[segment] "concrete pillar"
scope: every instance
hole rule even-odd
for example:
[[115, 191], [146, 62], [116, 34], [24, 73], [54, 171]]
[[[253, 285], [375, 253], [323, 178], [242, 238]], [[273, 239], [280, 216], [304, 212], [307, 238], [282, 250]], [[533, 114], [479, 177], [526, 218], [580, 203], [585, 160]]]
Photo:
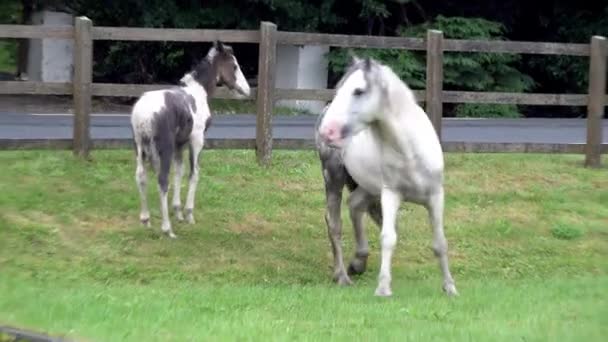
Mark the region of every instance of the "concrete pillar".
[[[65, 39], [31, 39], [29, 46], [27, 68], [27, 75], [30, 80], [34, 81], [57, 82], [69, 82], [72, 80], [73, 68], [73, 40]], [[73, 26], [73, 17], [69, 14], [61, 12], [46, 11], [34, 12], [31, 19], [31, 25], [66, 26]]]
[[[277, 48], [277, 62], [276, 87], [281, 88], [312, 89], [323, 89], [327, 88], [328, 71], [328, 62], [325, 55], [329, 52], [329, 47], [315, 45], [305, 46], [279, 45]], [[325, 101], [289, 100], [282, 100], [277, 102], [277, 106], [282, 106], [309, 111], [314, 114], [318, 114], [322, 110], [325, 105]]]

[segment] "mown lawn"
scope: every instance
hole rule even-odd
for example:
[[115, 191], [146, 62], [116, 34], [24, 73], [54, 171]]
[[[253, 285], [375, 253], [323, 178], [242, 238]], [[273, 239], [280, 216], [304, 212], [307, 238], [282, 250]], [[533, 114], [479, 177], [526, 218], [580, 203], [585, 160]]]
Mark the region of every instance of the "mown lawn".
[[[450, 246], [451, 267], [461, 296], [450, 300], [442, 294], [440, 273], [430, 248], [431, 234], [424, 209], [404, 204], [400, 217], [399, 238], [393, 265], [393, 297], [389, 299], [373, 297], [379, 264], [378, 230], [367, 219], [371, 250], [368, 273], [356, 278], [354, 287], [338, 288], [331, 281], [331, 255], [325, 227], [323, 185], [315, 152], [275, 152], [272, 168], [257, 168], [252, 151], [204, 151], [195, 214], [197, 225], [175, 224], [176, 241], [160, 235], [157, 191], [152, 180], [149, 190], [153, 229], [142, 228], [138, 223], [139, 201], [134, 181], [133, 151], [95, 151], [92, 162], [78, 162], [67, 152], [0, 152], [0, 323], [90, 341], [279, 340], [409, 340], [542, 341], [602, 341], [608, 333], [608, 303], [605, 293], [608, 286], [608, 171], [581, 168], [582, 156], [469, 154], [446, 154], [446, 231]], [[349, 257], [353, 250], [351, 225], [344, 207], [344, 245]]]

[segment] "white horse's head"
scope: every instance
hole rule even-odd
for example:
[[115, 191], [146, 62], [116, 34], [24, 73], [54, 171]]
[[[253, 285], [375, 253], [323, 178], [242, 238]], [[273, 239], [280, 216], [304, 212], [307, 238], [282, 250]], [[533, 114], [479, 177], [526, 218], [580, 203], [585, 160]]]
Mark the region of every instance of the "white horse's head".
[[387, 83], [383, 77], [383, 66], [370, 58], [360, 59], [353, 55], [351, 65], [336, 87], [336, 93], [332, 101], [326, 109], [319, 127], [319, 133], [322, 139], [332, 146], [341, 146], [344, 139], [356, 134], [377, 120], [382, 111], [383, 103], [387, 94]]

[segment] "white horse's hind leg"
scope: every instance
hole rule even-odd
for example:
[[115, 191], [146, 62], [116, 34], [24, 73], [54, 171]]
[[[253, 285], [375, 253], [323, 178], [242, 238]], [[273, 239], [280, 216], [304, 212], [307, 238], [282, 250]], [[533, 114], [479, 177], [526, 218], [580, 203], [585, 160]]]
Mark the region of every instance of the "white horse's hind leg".
[[443, 288], [446, 293], [451, 296], [459, 295], [458, 293], [453, 279], [449, 269], [448, 260], [448, 245], [447, 240], [445, 237], [443, 223], [444, 199], [444, 193], [442, 188], [439, 192], [430, 197], [427, 208], [430, 220], [433, 230], [433, 249], [435, 254], [439, 261], [439, 265], [443, 275]]
[[174, 164], [175, 168], [174, 171], [173, 194], [172, 206], [175, 214], [178, 221], [183, 221], [184, 218], [182, 213], [181, 202], [181, 181], [183, 174], [183, 152], [181, 149], [175, 151], [174, 160]]
[[147, 173], [145, 167], [142, 148], [140, 144], [137, 144], [137, 152], [136, 163], [137, 163], [135, 176], [140, 196], [141, 206], [140, 216], [140, 220], [145, 226], [150, 227], [150, 215], [147, 202]]
[[186, 221], [191, 224], [195, 223], [193, 212], [194, 205], [196, 192], [196, 188], [198, 183], [199, 177], [199, 164], [198, 160], [199, 156], [204, 144], [204, 138], [201, 134], [197, 134], [193, 130], [190, 140], [190, 167], [191, 169], [189, 181], [189, 185], [186, 202], [185, 208], [186, 216]]
[[378, 287], [374, 293], [378, 296], [392, 296], [391, 283], [391, 262], [394, 249], [397, 241], [396, 228], [396, 220], [398, 211], [401, 201], [401, 196], [396, 192], [386, 188], [384, 188], [381, 195], [382, 215], [381, 248], [381, 262]]

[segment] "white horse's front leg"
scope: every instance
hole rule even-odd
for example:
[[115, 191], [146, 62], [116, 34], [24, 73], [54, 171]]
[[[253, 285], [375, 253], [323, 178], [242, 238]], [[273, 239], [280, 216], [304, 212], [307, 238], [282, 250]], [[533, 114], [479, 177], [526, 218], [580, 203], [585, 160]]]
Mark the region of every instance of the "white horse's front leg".
[[178, 221], [183, 221], [184, 219], [182, 212], [181, 203], [181, 181], [183, 174], [183, 151], [180, 149], [175, 152], [174, 161], [175, 168], [174, 174], [173, 191], [173, 195], [172, 206]]
[[383, 218], [381, 234], [381, 263], [379, 275], [379, 283], [374, 295], [381, 296], [392, 296], [391, 283], [391, 262], [394, 249], [397, 241], [396, 228], [396, 219], [401, 200], [401, 196], [396, 192], [387, 188], [383, 188], [381, 195], [382, 217]]
[[199, 177], [199, 164], [198, 160], [199, 156], [204, 144], [204, 138], [202, 132], [197, 132], [198, 134], [193, 133], [191, 137], [190, 154], [191, 169], [189, 181], [189, 185], [186, 202], [185, 209], [186, 217], [186, 221], [191, 224], [195, 223], [193, 212], [195, 197], [196, 193], [196, 189]]

